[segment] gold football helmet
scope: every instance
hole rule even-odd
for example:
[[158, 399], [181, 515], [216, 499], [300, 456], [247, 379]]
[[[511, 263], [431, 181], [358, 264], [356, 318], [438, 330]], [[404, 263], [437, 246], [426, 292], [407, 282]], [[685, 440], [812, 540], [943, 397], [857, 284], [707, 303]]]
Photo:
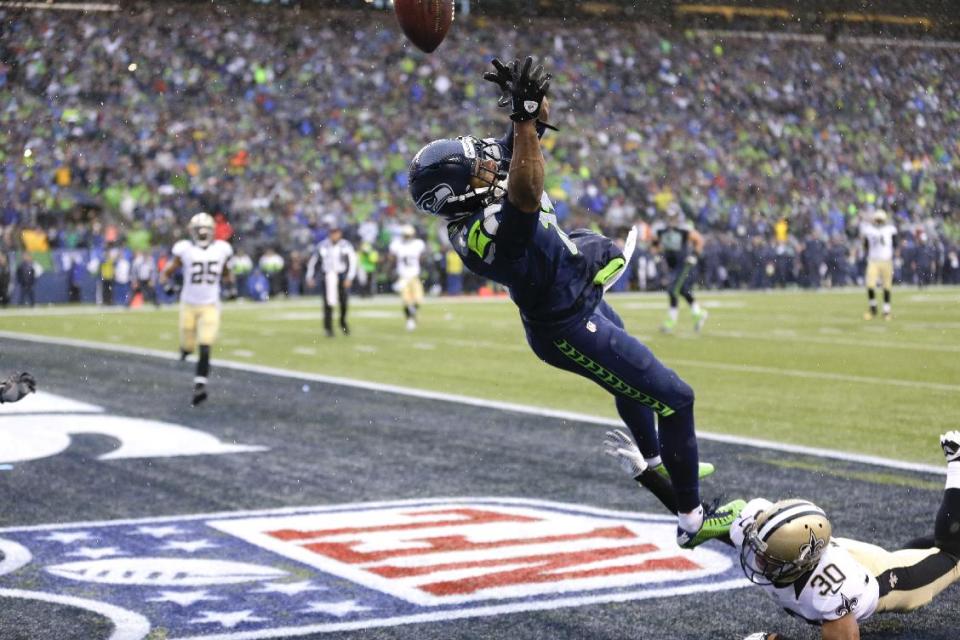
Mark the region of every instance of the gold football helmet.
[[201, 212], [194, 215], [189, 222], [189, 231], [193, 242], [202, 248], [205, 248], [213, 242], [214, 238], [215, 221], [211, 215], [205, 212]]
[[790, 499], [777, 502], [757, 516], [754, 522], [746, 528], [741, 553], [741, 565], [747, 578], [757, 584], [771, 584], [782, 586], [791, 583], [800, 576], [816, 567], [831, 537], [832, 527], [823, 510], [807, 500]]

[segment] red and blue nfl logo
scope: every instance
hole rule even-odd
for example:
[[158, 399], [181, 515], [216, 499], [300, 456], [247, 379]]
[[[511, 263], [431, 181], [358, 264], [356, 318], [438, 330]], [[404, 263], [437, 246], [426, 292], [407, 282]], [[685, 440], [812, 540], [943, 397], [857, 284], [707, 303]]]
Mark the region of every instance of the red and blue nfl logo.
[[668, 517], [606, 510], [582, 506], [513, 498], [457, 498], [372, 503], [3, 530], [0, 538], [22, 547], [23, 566], [0, 577], [0, 589], [28, 583], [60, 598], [93, 599], [115, 610], [126, 610], [153, 628], [166, 628], [170, 638], [200, 638], [217, 631], [216, 638], [264, 638], [632, 600], [737, 588], [746, 585], [732, 550], [718, 545], [685, 552], [675, 544], [675, 519]]

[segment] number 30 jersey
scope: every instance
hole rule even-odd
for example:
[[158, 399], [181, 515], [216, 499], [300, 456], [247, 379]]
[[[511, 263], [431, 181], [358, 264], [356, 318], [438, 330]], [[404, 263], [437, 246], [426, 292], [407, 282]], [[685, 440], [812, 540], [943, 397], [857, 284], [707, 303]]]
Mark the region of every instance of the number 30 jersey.
[[233, 254], [233, 250], [227, 242], [216, 240], [205, 248], [200, 247], [189, 240], [180, 240], [173, 246], [172, 254], [182, 262], [183, 284], [180, 296], [181, 302], [196, 305], [218, 304], [220, 300], [220, 283], [225, 263]]
[[[816, 568], [785, 587], [763, 585], [764, 590], [788, 613], [809, 623], [818, 625], [828, 621], [836, 620], [851, 612], [859, 622], [875, 613], [879, 598], [879, 584], [874, 576], [844, 548], [844, 538], [832, 538], [824, 551]], [[731, 527], [731, 538], [738, 550], [743, 544], [745, 528], [751, 524], [756, 515], [772, 505], [768, 500], [758, 499], [751, 500]]]

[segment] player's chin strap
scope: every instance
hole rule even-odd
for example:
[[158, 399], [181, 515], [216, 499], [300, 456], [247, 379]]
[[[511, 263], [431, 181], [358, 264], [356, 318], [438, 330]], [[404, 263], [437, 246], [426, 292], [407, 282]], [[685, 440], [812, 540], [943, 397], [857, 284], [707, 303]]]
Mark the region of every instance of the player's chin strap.
[[632, 226], [630, 231], [627, 236], [622, 252], [622, 262], [620, 258], [613, 260], [602, 270], [596, 276], [594, 282], [597, 284], [602, 284], [604, 292], [608, 291], [622, 276], [626, 271], [631, 261], [632, 256], [636, 248], [638, 229], [636, 226]]

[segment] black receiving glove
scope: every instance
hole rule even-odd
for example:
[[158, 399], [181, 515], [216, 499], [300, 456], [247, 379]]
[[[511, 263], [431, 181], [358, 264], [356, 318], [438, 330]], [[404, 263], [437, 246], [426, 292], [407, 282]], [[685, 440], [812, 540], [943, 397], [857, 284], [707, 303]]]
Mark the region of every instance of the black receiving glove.
[[497, 84], [500, 90], [501, 94], [498, 100], [498, 107], [506, 107], [511, 101], [511, 84], [513, 76], [511, 69], [500, 60], [496, 58], [491, 62], [497, 72], [488, 72], [483, 75], [484, 80]]
[[484, 75], [485, 80], [495, 83], [500, 87], [502, 94], [498, 102], [502, 107], [506, 105], [508, 93], [512, 105], [513, 111], [510, 116], [513, 121], [519, 122], [537, 119], [540, 113], [541, 105], [549, 89], [551, 75], [544, 72], [542, 65], [538, 65], [533, 69], [533, 58], [528, 56], [521, 67], [519, 60], [514, 60], [509, 67], [496, 58], [493, 62], [496, 72], [489, 72]]
[[26, 372], [13, 374], [6, 379], [0, 382], [0, 403], [10, 403], [18, 401], [30, 393], [36, 391], [36, 382], [32, 375]]

